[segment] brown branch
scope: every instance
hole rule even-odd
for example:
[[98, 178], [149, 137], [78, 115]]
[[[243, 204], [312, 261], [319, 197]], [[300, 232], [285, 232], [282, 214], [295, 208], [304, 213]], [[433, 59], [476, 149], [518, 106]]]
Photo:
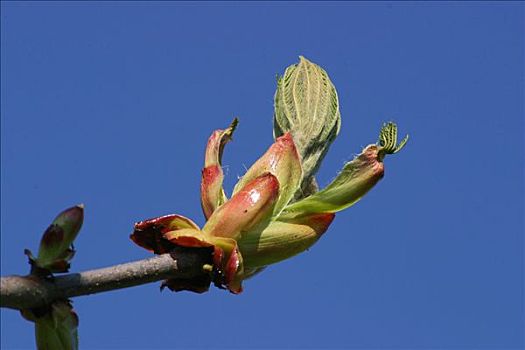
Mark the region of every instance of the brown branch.
[[171, 278], [192, 278], [201, 276], [205, 273], [202, 266], [209, 263], [210, 257], [209, 252], [201, 249], [178, 249], [171, 253], [137, 261], [79, 273], [74, 273], [47, 278], [41, 278], [33, 275], [23, 276], [6, 276], [0, 278], [0, 306], [15, 309], [24, 309], [40, 307], [50, 303], [55, 300], [92, 294], [135, 286]]

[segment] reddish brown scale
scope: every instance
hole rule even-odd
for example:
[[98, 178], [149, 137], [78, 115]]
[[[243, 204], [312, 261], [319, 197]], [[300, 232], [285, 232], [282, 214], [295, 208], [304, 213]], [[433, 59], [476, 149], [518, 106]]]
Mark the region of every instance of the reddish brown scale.
[[159, 217], [146, 220], [136, 223], [134, 231], [130, 236], [133, 242], [142, 247], [157, 254], [163, 254], [169, 252], [172, 248], [172, 244], [163, 239], [163, 234], [170, 230], [169, 224], [175, 219], [181, 217], [177, 215], [166, 215]]
[[169, 214], [171, 215], [166, 215], [154, 218], [141, 221], [136, 223], [135, 225], [135, 229], [145, 229], [150, 227], [153, 225], [159, 226], [160, 227], [164, 227], [175, 218], [179, 218], [181, 216], [174, 214]]

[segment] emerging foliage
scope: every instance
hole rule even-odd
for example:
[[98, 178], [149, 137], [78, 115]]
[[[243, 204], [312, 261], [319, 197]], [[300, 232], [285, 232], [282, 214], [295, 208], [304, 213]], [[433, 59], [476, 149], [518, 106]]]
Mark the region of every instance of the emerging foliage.
[[[268, 265], [287, 259], [308, 249], [322, 236], [333, 220], [336, 212], [353, 205], [383, 177], [384, 171], [383, 159], [385, 155], [395, 153], [401, 149], [406, 142], [406, 138], [397, 146], [397, 126], [392, 123], [385, 124], [380, 133], [380, 143], [367, 146], [354, 160], [346, 164], [335, 180], [324, 189], [316, 193], [314, 174], [331, 144], [339, 132], [340, 122], [339, 104], [336, 90], [324, 70], [301, 56], [299, 64], [288, 67], [283, 77], [279, 79], [275, 99], [274, 128], [275, 141], [268, 149], [248, 170], [235, 186], [231, 198], [227, 199], [223, 186], [223, 173], [221, 167], [221, 157], [225, 143], [230, 140], [237, 123], [237, 119], [227, 128], [214, 131], [208, 140], [201, 184], [201, 203], [207, 222], [201, 230], [190, 220], [175, 214], [146, 220], [136, 224], [131, 239], [140, 246], [159, 254], [167, 252], [176, 247], [199, 247], [212, 249], [214, 265], [210, 270], [209, 281], [234, 293], [242, 292], [242, 281], [261, 271]], [[202, 292], [207, 290], [206, 284], [201, 279], [194, 281], [167, 280], [164, 284], [174, 291], [183, 290]]]
[[331, 144], [339, 133], [341, 121], [338, 96], [335, 87], [324, 69], [301, 56], [298, 64], [292, 65], [286, 69], [284, 76], [278, 78], [274, 102], [274, 137], [276, 138], [287, 132], [292, 133], [296, 145], [301, 157], [304, 175], [302, 180], [301, 187], [296, 194], [297, 199], [306, 196], [316, 189], [315, 181], [313, 177], [318, 169]]

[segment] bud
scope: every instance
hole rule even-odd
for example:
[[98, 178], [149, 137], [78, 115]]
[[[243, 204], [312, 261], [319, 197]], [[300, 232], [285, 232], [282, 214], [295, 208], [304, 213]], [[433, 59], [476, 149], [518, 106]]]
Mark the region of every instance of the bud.
[[74, 254], [72, 244], [76, 237], [83, 223], [83, 204], [65, 210], [58, 215], [44, 233], [42, 237], [39, 249], [38, 256], [34, 262], [37, 267], [53, 272], [67, 272], [69, 266], [69, 262], [72, 258]]
[[77, 314], [74, 311], [69, 301], [57, 301], [44, 309], [40, 310], [36, 312], [28, 310], [23, 310], [22, 315], [27, 319], [35, 323], [35, 331], [37, 350], [78, 350], [78, 326], [79, 322]]
[[408, 134], [396, 147], [397, 141], [397, 126], [393, 123], [388, 123], [383, 126], [380, 135], [379, 145], [369, 145], [356, 157], [350, 162], [346, 164], [335, 180], [322, 190], [285, 208], [285, 212], [282, 217], [288, 218], [296, 216], [300, 216], [311, 213], [333, 213], [344, 209], [352, 205], [362, 198], [384, 175], [384, 165], [383, 160], [386, 154], [393, 154], [398, 152], [406, 143], [408, 139]]
[[300, 56], [300, 62], [287, 68], [283, 77], [278, 78], [277, 87], [274, 100], [274, 137], [276, 138], [287, 132], [291, 132], [302, 160], [303, 176], [301, 186], [295, 197], [298, 199], [314, 192], [316, 187], [312, 186], [313, 178], [330, 146], [339, 132], [341, 120], [337, 92], [326, 71], [319, 66]]
[[225, 144], [230, 141], [234, 131], [238, 123], [238, 119], [236, 117], [227, 129], [214, 131], [210, 137], [206, 148], [205, 161], [205, 166], [202, 171], [201, 188], [201, 207], [207, 220], [215, 210], [227, 200], [223, 187], [224, 174], [221, 165], [222, 155]]
[[236, 185], [233, 192], [235, 194], [245, 186], [249, 182], [264, 173], [271, 173], [277, 177], [280, 188], [280, 194], [272, 214], [276, 217], [289, 202], [298, 188], [302, 177], [302, 171], [300, 159], [292, 137], [290, 133], [287, 133], [277, 139], [263, 156], [254, 163]]
[[253, 164], [235, 186], [231, 199], [227, 198], [223, 188], [224, 175], [221, 166], [222, 153], [225, 145], [230, 139], [237, 124], [236, 118], [229, 128], [213, 132], [208, 141], [201, 181], [201, 205], [207, 221], [202, 230], [189, 219], [176, 215], [170, 215], [137, 223], [131, 238], [137, 244], [157, 254], [176, 253], [178, 249], [203, 249], [208, 258], [203, 267], [203, 274], [194, 278], [169, 279], [162, 284], [175, 291], [188, 290], [199, 292], [206, 291], [212, 280], [219, 288], [227, 288], [233, 293], [241, 293], [242, 281], [260, 272], [268, 265], [287, 259], [308, 249], [323, 235], [335, 217], [334, 213], [355, 203], [382, 178], [384, 171], [383, 159], [386, 155], [398, 152], [407, 141], [407, 137], [397, 146], [397, 127], [392, 123], [384, 124], [380, 134], [379, 143], [367, 146], [357, 157], [347, 164], [333, 182], [319, 192], [314, 175], [331, 144], [339, 132], [341, 120], [336, 89], [323, 69], [301, 56], [300, 62], [287, 68], [283, 77], [279, 78], [275, 99], [274, 122], [274, 142], [262, 157]]

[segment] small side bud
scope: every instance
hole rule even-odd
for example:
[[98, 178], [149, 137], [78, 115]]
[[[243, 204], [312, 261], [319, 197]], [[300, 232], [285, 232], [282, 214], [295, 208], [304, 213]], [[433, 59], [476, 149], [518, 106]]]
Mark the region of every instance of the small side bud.
[[43, 235], [40, 244], [38, 255], [34, 262], [37, 267], [53, 272], [67, 272], [69, 267], [69, 262], [72, 258], [74, 254], [74, 250], [72, 245], [83, 223], [84, 211], [82, 204], [67, 209], [60, 213], [46, 230]]
[[35, 326], [36, 344], [38, 350], [78, 350], [78, 326], [79, 322], [77, 314], [73, 310], [71, 304], [67, 301], [59, 301], [53, 303], [47, 313], [35, 319]]

